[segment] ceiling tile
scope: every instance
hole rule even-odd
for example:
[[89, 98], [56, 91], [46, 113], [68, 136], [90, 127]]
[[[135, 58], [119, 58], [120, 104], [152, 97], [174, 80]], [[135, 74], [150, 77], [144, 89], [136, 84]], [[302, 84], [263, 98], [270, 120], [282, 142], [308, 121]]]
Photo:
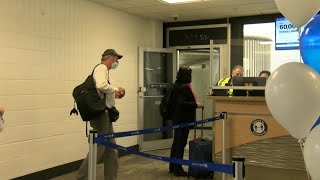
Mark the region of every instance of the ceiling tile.
[[239, 3], [240, 0], [235, 0], [237, 1], [231, 0], [217, 0], [213, 1], [209, 1], [205, 4], [207, 4], [207, 7], [213, 7], [228, 6], [233, 5], [237, 3]]
[[165, 4], [159, 1], [155, 0], [125, 0], [126, 3], [129, 3], [135, 6], [136, 7], [140, 7], [153, 6], [160, 5], [158, 6], [164, 5], [165, 5]]
[[174, 7], [181, 10], [189, 10], [203, 8], [209, 7], [208, 6], [207, 2], [197, 2], [195, 3], [191, 3], [181, 4], [171, 5]]
[[263, 14], [272, 14], [279, 13], [279, 10], [277, 9], [264, 9], [266, 10], [261, 10], [259, 11]]
[[251, 4], [243, 5], [235, 6], [232, 7], [236, 8], [239, 12], [252, 11], [256, 10], [273, 9], [277, 9], [276, 5], [272, 3], [253, 3]]
[[143, 17], [170, 22], [175, 21], [172, 16], [175, 14], [179, 15], [178, 21], [187, 21], [192, 20], [211, 19], [254, 15], [267, 14], [278, 13], [277, 8], [273, 0], [208, 0], [200, 2], [179, 4], [170, 4], [164, 3], [158, 0], [88, 0], [90, 1], [97, 2], [102, 5], [117, 9], [125, 12]]
[[104, 4], [107, 6], [115, 8], [120, 10], [129, 8], [137, 6], [136, 5], [136, 4], [126, 1], [112, 1], [110, 2], [105, 2]]
[[147, 10], [140, 8], [142, 7], [130, 7], [132, 8], [128, 8], [127, 7], [126, 12], [133, 13], [135, 13], [140, 14], [141, 12], [141, 14]]
[[256, 10], [252, 10], [254, 11], [245, 11], [238, 13], [236, 13], [236, 12], [231, 15], [231, 17], [244, 16], [260, 15], [262, 14], [262, 13]]
[[162, 13], [165, 14], [171, 12], [175, 12], [179, 11], [178, 9], [172, 6], [168, 5], [163, 5], [159, 6], [150, 6], [143, 8], [146, 10], [150, 12], [158, 13]]
[[102, 3], [114, 1], [119, 1], [117, 0], [90, 0], [92, 1]]

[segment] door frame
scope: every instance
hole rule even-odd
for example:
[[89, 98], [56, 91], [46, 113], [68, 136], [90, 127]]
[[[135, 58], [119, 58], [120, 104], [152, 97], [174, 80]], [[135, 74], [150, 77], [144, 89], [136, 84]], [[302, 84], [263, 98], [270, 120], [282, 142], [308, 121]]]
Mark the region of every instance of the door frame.
[[[144, 85], [144, 52], [151, 52], [168, 53], [172, 53], [173, 55], [173, 73], [173, 78], [172, 76], [173, 83], [175, 79], [175, 75], [177, 72], [177, 60], [177, 50], [174, 48], [154, 48], [142, 47], [138, 47], [138, 101], [138, 129], [145, 129], [144, 124], [144, 117], [143, 119], [144, 111], [144, 98], [148, 98], [148, 96], [144, 96], [144, 93], [146, 89]], [[138, 138], [138, 142], [140, 151], [146, 151], [162, 149], [166, 149], [171, 147], [173, 140], [173, 138], [168, 139], [164, 139], [149, 141], [144, 141], [144, 135], [139, 135]], [[158, 97], [162, 97], [164, 96], [160, 96]], [[154, 97], [156, 96], [151, 96]]]
[[[182, 50], [194, 49], [192, 50], [201, 49], [210, 49], [210, 74], [212, 74], [212, 68], [213, 54], [213, 50], [214, 48], [218, 48], [220, 49], [220, 53], [219, 72], [220, 70], [219, 74], [220, 78], [224, 77], [228, 77], [230, 73], [230, 59], [229, 48], [228, 44], [213, 44], [213, 40], [210, 40], [210, 45], [202, 45], [184, 46], [175, 46], [173, 47], [177, 49], [177, 51]], [[216, 85], [214, 84], [212, 84], [212, 80], [210, 75], [210, 80], [211, 84], [209, 92], [211, 93], [212, 87]], [[179, 52], [177, 55], [177, 64], [179, 64]]]
[[[173, 83], [175, 79], [175, 74], [177, 73], [179, 62], [179, 55], [178, 50], [197, 49], [210, 49], [210, 74], [212, 74], [213, 48], [220, 48], [220, 58], [219, 67], [220, 71], [219, 73], [220, 77], [227, 77], [229, 74], [230, 68], [230, 57], [229, 53], [228, 44], [213, 44], [213, 41], [211, 40], [209, 45], [180, 46], [171, 47], [167, 48], [157, 48], [139, 47], [138, 50], [138, 91], [138, 129], [144, 129], [144, 124], [143, 120], [144, 108], [143, 109], [144, 103], [143, 98], [148, 98], [144, 96], [145, 89], [144, 82], [144, 52], [146, 51], [150, 52], [154, 52], [173, 53], [173, 67], [177, 67], [173, 69]], [[138, 135], [138, 142], [140, 151], [146, 151], [162, 149], [166, 149], [171, 147], [174, 138], [149, 141], [143, 141], [143, 135]], [[209, 90], [211, 93], [211, 90], [214, 85], [210, 76], [211, 85]], [[162, 95], [158, 97], [163, 97]]]

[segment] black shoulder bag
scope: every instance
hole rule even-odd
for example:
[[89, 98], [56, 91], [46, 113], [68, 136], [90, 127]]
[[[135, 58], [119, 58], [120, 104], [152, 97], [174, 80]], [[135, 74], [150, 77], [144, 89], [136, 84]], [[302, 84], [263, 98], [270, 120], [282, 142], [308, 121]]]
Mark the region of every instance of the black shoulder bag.
[[73, 96], [76, 102], [77, 106], [78, 109], [83, 120], [84, 121], [89, 121], [91, 120], [102, 113], [106, 110], [106, 106], [105, 97], [103, 98], [100, 97], [95, 86], [93, 75], [95, 69], [99, 64], [93, 69], [93, 71], [92, 72], [83, 83], [74, 88], [73, 92]]

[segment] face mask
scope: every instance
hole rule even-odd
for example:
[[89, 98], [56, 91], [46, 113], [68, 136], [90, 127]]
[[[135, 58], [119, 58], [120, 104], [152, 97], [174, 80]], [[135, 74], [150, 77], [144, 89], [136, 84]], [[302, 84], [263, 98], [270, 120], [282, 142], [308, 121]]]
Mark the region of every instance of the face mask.
[[111, 69], [116, 69], [118, 67], [119, 63], [119, 62], [116, 61], [112, 63], [112, 65]]

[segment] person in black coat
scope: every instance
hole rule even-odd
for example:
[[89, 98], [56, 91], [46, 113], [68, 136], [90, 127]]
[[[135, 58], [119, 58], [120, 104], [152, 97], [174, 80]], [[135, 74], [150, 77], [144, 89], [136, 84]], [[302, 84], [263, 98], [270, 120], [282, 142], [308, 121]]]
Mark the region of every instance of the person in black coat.
[[[182, 123], [194, 122], [196, 119], [196, 109], [203, 106], [197, 102], [197, 99], [191, 87], [191, 77], [192, 71], [190, 67], [186, 66], [183, 66], [179, 68], [174, 86], [172, 97], [172, 119], [174, 125]], [[173, 144], [172, 144], [170, 157], [173, 158], [183, 159], [184, 149], [187, 143], [189, 132], [189, 128], [180, 128], [174, 130], [174, 135]], [[181, 165], [170, 163], [169, 168], [169, 172], [174, 174], [176, 176], [187, 176], [187, 173], [183, 169]]]

